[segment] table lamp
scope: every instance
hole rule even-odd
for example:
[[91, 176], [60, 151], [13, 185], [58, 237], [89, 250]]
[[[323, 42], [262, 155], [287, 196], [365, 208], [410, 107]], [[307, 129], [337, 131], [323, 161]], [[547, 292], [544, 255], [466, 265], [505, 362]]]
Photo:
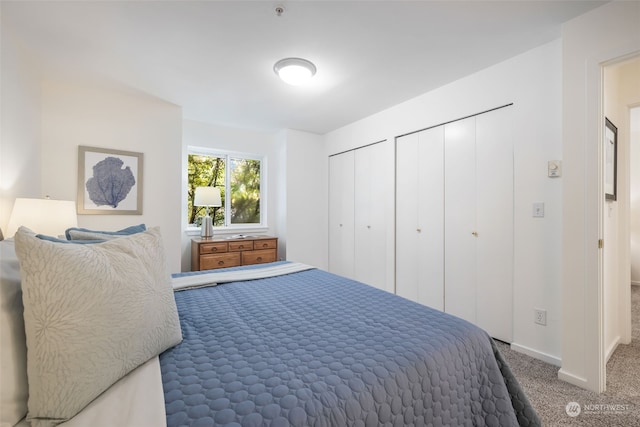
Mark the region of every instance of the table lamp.
[[48, 198], [43, 199], [17, 198], [15, 201], [7, 229], [7, 236], [13, 236], [20, 226], [24, 226], [36, 233], [57, 237], [63, 235], [68, 227], [77, 227], [76, 203], [73, 201], [53, 200]]
[[201, 237], [206, 238], [211, 238], [213, 235], [213, 230], [212, 219], [209, 214], [209, 207], [218, 207], [222, 206], [221, 200], [221, 196], [219, 188], [213, 187], [197, 187], [195, 190], [194, 203], [193, 201], [194, 206], [205, 206], [206, 210], [206, 215], [202, 218], [201, 233]]

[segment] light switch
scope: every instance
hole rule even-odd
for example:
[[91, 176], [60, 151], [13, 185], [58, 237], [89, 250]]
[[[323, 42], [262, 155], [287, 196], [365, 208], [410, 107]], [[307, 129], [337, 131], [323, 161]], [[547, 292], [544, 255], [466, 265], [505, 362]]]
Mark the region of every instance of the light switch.
[[534, 203], [533, 204], [533, 217], [541, 218], [544, 217], [544, 203], [542, 202], [536, 202]]

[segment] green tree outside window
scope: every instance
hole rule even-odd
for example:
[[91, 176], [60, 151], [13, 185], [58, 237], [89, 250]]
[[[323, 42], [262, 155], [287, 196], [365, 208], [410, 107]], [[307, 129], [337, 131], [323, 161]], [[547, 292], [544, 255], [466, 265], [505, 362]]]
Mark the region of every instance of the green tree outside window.
[[[242, 224], [261, 224], [261, 160], [225, 155], [188, 154], [188, 201], [187, 205], [188, 215], [188, 223], [200, 226], [202, 218], [205, 214], [205, 207], [193, 206], [193, 200], [196, 186], [215, 186], [221, 189], [222, 207], [210, 208], [210, 214], [213, 220], [213, 225], [220, 227], [227, 225]], [[230, 194], [227, 196], [227, 188]]]

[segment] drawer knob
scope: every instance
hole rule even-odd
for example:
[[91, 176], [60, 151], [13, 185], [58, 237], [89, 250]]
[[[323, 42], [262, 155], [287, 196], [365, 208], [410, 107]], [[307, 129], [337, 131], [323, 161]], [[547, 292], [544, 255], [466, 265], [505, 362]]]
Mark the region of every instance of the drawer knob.
[[244, 246], [243, 245], [239, 245], [239, 249], [244, 249]]
[[269, 247], [268, 246], [268, 244], [267, 243], [263, 243], [262, 247], [265, 248]]
[[262, 261], [262, 257], [257, 257], [257, 261]]
[[218, 265], [224, 265], [224, 261], [223, 260], [219, 260], [221, 261], [218, 261]]

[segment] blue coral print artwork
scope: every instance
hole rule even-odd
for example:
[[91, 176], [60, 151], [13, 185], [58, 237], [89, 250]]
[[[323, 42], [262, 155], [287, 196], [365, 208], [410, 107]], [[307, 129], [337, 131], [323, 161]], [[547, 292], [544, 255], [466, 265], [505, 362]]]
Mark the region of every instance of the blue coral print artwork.
[[77, 206], [78, 214], [86, 214], [107, 215], [111, 214], [132, 215], [142, 215], [142, 195], [143, 153], [84, 146], [78, 146], [78, 195]]
[[123, 168], [124, 163], [120, 158], [114, 157], [107, 157], [93, 166], [93, 176], [86, 181], [86, 188], [90, 200], [98, 206], [109, 206], [116, 209], [121, 201], [125, 200], [136, 183], [134, 174], [129, 166]]

